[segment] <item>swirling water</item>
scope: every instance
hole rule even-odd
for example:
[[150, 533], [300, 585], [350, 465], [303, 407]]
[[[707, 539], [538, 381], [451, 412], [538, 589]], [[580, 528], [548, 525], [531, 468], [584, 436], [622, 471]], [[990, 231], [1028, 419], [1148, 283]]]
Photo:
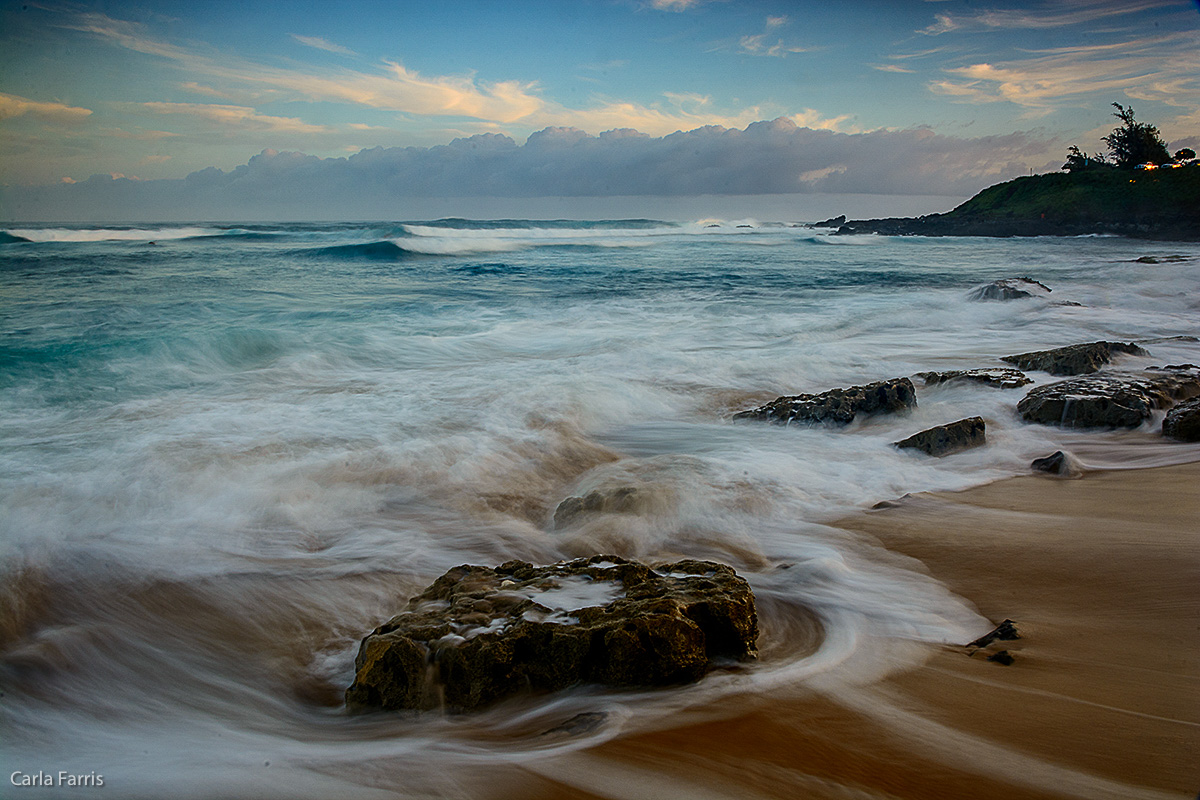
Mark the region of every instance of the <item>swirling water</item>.
[[[1200, 246], [1104, 238], [1000, 240], [857, 237], [755, 220], [562, 222], [443, 220], [423, 223], [22, 227], [0, 245], [0, 670], [5, 771], [99, 773], [122, 796], [345, 797], [441, 791], [448, 766], [519, 761], [582, 746], [724, 694], [850, 680], [875, 640], [963, 641], [987, 622], [922, 571], [826, 523], [905, 492], [966, 487], [1026, 471], [1030, 459], [1067, 446], [1093, 466], [1196, 459], [1195, 447], [1165, 445], [1153, 430], [1161, 416], [1134, 432], [1079, 434], [1021, 424], [1013, 409], [1022, 392], [958, 385], [921, 388], [915, 413], [858, 420], [843, 430], [732, 423], [732, 414], [780, 395], [876, 381], [924, 370], [998, 366], [999, 355], [1098, 339], [1143, 340], [1152, 354], [1123, 364], [1198, 363], [1200, 332]], [[523, 698], [471, 718], [346, 714], [340, 703], [359, 638], [442, 571], [459, 563], [548, 562], [600, 552], [647, 559], [689, 556], [729, 562], [752, 583], [763, 615], [760, 663], [709, 677], [698, 686], [650, 695], [581, 689], [552, 697]], [[976, 414], [987, 418], [989, 446], [938, 460], [889, 444], [928, 426]], [[607, 514], [561, 530], [552, 524], [556, 503], [594, 488], [637, 486], [649, 500], [639, 513]], [[1051, 300], [967, 303], [972, 286], [1022, 274], [1052, 286]], [[602, 710], [605, 724], [567, 741], [539, 735], [577, 713]], [[1144, 265], [1142, 255], [1183, 257]]]

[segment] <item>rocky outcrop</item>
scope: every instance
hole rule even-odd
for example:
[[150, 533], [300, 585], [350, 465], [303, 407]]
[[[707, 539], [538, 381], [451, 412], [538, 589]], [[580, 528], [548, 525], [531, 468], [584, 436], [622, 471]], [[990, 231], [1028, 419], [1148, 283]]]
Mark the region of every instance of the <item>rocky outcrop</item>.
[[928, 386], [944, 383], [965, 382], [976, 382], [1002, 389], [1017, 388], [1033, 382], [1024, 373], [1016, 369], [1006, 368], [985, 368], [981, 369], [925, 372], [917, 373], [913, 376], [919, 378]]
[[1148, 355], [1147, 351], [1133, 343], [1100, 341], [1091, 343], [1074, 345], [1052, 349], [1002, 357], [1001, 360], [1012, 364], [1021, 370], [1038, 370], [1061, 376], [1088, 374], [1096, 372], [1103, 366], [1110, 363], [1114, 354]]
[[355, 661], [356, 677], [346, 693], [347, 705], [357, 708], [473, 710], [521, 692], [553, 691], [584, 682], [616, 686], [660, 686], [698, 681], [715, 660], [743, 660], [756, 656], [757, 618], [753, 595], [747, 583], [726, 565], [692, 559], [651, 567], [614, 556], [598, 556], [541, 567], [514, 560], [495, 568], [464, 565], [450, 570], [407, 604], [407, 609], [364, 637]]
[[1168, 408], [1179, 401], [1200, 395], [1200, 376], [1189, 374], [1173, 374], [1144, 377], [1092, 376], [1063, 381], [1036, 388], [1018, 403], [1017, 409], [1024, 420], [1031, 422], [1081, 428], [1106, 427], [1136, 427], [1149, 418], [1154, 409]]
[[780, 397], [765, 406], [736, 414], [733, 419], [751, 419], [786, 424], [794, 422], [848, 424], [859, 414], [893, 413], [910, 409], [916, 406], [916, 394], [911, 380], [905, 377], [881, 381], [866, 385], [834, 389], [818, 394], [804, 394]]
[[983, 446], [986, 442], [986, 422], [980, 417], [971, 417], [925, 430], [893, 444], [900, 449], [914, 448], [933, 456], [942, 456], [963, 450]]
[[1162, 431], [1165, 436], [1176, 439], [1189, 442], [1200, 441], [1200, 396], [1181, 404], [1170, 410], [1163, 421]]
[[968, 299], [974, 301], [1005, 301], [1025, 298], [1044, 297], [1053, 291], [1044, 284], [1027, 277], [1020, 277], [997, 280], [977, 288], [968, 294]]

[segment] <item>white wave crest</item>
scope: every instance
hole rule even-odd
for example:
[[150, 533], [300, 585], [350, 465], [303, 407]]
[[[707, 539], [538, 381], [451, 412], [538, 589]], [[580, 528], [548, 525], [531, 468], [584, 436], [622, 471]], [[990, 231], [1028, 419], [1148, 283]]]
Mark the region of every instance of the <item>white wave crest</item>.
[[86, 242], [109, 241], [149, 241], [177, 239], [221, 234], [219, 229], [196, 227], [172, 227], [155, 229], [136, 228], [124, 229], [94, 228], [79, 229], [71, 228], [51, 228], [9, 229], [7, 233], [35, 242]]

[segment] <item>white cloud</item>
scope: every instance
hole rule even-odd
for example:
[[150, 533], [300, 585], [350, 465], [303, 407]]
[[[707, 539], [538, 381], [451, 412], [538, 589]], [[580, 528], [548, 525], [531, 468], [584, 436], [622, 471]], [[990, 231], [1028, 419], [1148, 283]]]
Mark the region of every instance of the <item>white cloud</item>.
[[[527, 130], [550, 126], [575, 126], [595, 132], [612, 128], [632, 127], [655, 135], [707, 125], [744, 126], [770, 112], [760, 107], [748, 107], [731, 114], [709, 108], [649, 105], [609, 98], [594, 98], [587, 108], [571, 108], [541, 98], [537, 83], [512, 80], [486, 83], [471, 76], [427, 76], [396, 62], [386, 62], [376, 71], [311, 67], [287, 69], [235, 58], [218, 59], [154, 40], [139, 26], [92, 14], [75, 27], [105, 38], [121, 46], [170, 59], [189, 71], [190, 75], [271, 93], [273, 98], [346, 103], [418, 116], [469, 119], [496, 125], [519, 125]], [[329, 130], [297, 119], [268, 117], [243, 106], [204, 106], [200, 104], [161, 104], [160, 113], [185, 113], [194, 109], [195, 116], [229, 123], [258, 124], [261, 128], [313, 132]]]
[[1106, 0], [1051, 4], [1042, 9], [1015, 8], [1009, 9], [990, 9], [968, 14], [956, 14], [942, 13], [935, 15], [936, 22], [918, 32], [930, 35], [939, 35], [952, 32], [972, 32], [996, 30], [1055, 28], [1089, 23], [1155, 8], [1161, 8], [1163, 4], [1160, 0], [1142, 0], [1138, 2], [1111, 3]]
[[977, 63], [943, 69], [949, 77], [932, 81], [928, 86], [933, 92], [970, 102], [985, 103], [1005, 101], [1031, 108], [1048, 108], [1064, 99], [1100, 92], [1125, 92], [1131, 97], [1149, 98], [1184, 107], [1194, 107], [1200, 99], [1200, 75], [1195, 68], [1195, 40], [1189, 34], [1129, 40], [1110, 44], [1061, 48], [1033, 52], [1028, 58], [995, 63]]
[[180, 84], [181, 88], [192, 93], [227, 100], [233, 97], [230, 93], [224, 92], [209, 86], [202, 85], [193, 81], [190, 81]]
[[792, 43], [788, 43], [782, 38], [777, 36], [775, 31], [788, 23], [788, 16], [770, 16], [766, 18], [762, 33], [741, 36], [738, 41], [738, 51], [745, 55], [775, 57], [785, 57], [790, 53], [804, 53], [807, 49]]
[[317, 49], [334, 53], [353, 56], [357, 55], [353, 50], [329, 41], [321, 37], [305, 36], [295, 34], [291, 34], [292, 38], [301, 44]]
[[90, 109], [70, 106], [63, 103], [37, 101], [11, 94], [0, 93], [0, 120], [23, 116], [30, 116], [46, 122], [63, 123], [77, 123], [89, 117], [93, 113]]
[[702, 4], [705, 0], [651, 0], [650, 5], [654, 8], [659, 10], [674, 11], [678, 12], [685, 11]]
[[149, 102], [140, 104], [140, 107], [158, 114], [180, 115], [213, 123], [222, 128], [244, 130], [302, 133], [329, 133], [336, 129], [326, 126], [312, 125], [295, 118], [262, 115], [249, 107], [229, 105], [186, 103]]

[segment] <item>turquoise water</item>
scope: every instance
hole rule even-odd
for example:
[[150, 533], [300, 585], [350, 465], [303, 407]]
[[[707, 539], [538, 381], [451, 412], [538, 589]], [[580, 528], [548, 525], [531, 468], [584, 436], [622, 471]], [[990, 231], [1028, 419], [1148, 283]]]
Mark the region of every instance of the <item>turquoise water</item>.
[[[960, 488], [1026, 472], [1031, 459], [1065, 447], [1096, 467], [1200, 458], [1195, 448], [1163, 443], [1152, 422], [1131, 433], [1073, 433], [1021, 424], [1013, 408], [1024, 392], [973, 386], [918, 387], [919, 408], [910, 416], [863, 419], [842, 430], [733, 424], [732, 414], [783, 394], [817, 391], [931, 370], [995, 366], [1004, 354], [1101, 339], [1146, 341], [1151, 354], [1120, 367], [1200, 361], [1200, 332], [1200, 246], [1106, 238], [1001, 240], [851, 237], [755, 220], [560, 222], [442, 220], [424, 223], [13, 227], [0, 250], [0, 549], [8, 614], [0, 660], [7, 769], [99, 771], [119, 796], [349, 797], [371, 792], [364, 763], [395, 763], [419, 790], [437, 786], [445, 765], [539, 758], [548, 747], [533, 734], [581, 711], [604, 709], [608, 720], [593, 740], [720, 694], [836, 677], [877, 637], [960, 642], [987, 622], [942, 586], [824, 523], [905, 492]], [[650, 559], [681, 555], [725, 560], [749, 579], [763, 608], [763, 660], [752, 670], [650, 698], [585, 690], [520, 703], [464, 721], [345, 715], [339, 704], [359, 638], [445, 569], [461, 563], [548, 562], [598, 552]], [[988, 419], [988, 447], [937, 460], [889, 446], [923, 428], [976, 414]], [[611, 514], [563, 531], [553, 528], [553, 509], [565, 496], [631, 484], [653, 499], [640, 514]], [[1027, 275], [1054, 288], [1049, 300], [971, 304], [965, 295], [981, 282]], [[1177, 262], [1134, 264], [1143, 255], [1185, 255]]]

